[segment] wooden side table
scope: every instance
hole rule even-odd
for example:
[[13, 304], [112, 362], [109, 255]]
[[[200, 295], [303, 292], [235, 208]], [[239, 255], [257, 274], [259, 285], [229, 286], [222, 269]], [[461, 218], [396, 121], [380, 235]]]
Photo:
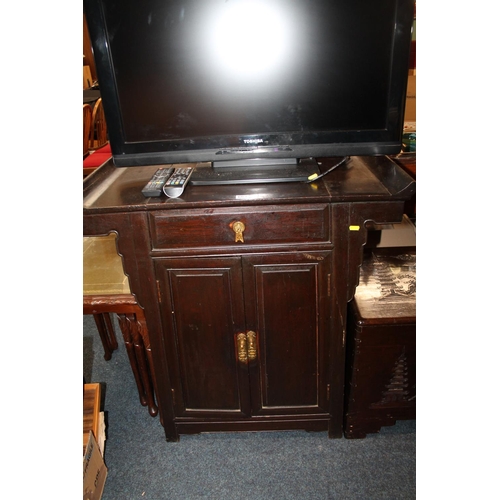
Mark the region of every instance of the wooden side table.
[[155, 399], [155, 382], [152, 368], [151, 351], [148, 331], [144, 314], [135, 297], [131, 294], [127, 277], [124, 273], [121, 258], [116, 251], [116, 233], [111, 233], [107, 236], [87, 237], [83, 238], [83, 314], [90, 314], [94, 316], [103, 346], [106, 360], [111, 359], [112, 351], [118, 347], [110, 314], [116, 312], [139, 394], [140, 401], [143, 406], [147, 406], [151, 416], [157, 416], [158, 410]]
[[346, 393], [344, 423], [345, 438], [364, 438], [366, 434], [380, 431], [382, 426], [392, 425], [399, 419], [416, 419], [416, 260], [415, 249], [394, 247], [374, 250], [365, 259], [361, 267], [359, 282], [354, 299], [350, 302], [348, 313], [346, 359]]

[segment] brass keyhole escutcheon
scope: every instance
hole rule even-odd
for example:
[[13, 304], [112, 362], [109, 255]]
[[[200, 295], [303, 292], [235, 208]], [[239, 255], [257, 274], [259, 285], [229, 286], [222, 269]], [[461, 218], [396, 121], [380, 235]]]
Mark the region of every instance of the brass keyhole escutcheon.
[[243, 233], [245, 229], [245, 225], [244, 223], [240, 221], [236, 221], [231, 224], [231, 228], [232, 228], [235, 234], [235, 242], [244, 242]]

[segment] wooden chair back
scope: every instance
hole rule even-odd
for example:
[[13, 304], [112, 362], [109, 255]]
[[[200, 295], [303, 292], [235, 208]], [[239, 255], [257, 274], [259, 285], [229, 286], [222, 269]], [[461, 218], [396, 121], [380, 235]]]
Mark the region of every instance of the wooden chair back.
[[92, 119], [92, 142], [91, 149], [96, 149], [106, 144], [108, 140], [107, 137], [107, 126], [106, 122], [103, 108], [102, 103], [102, 98], [99, 98], [95, 103], [93, 108]]
[[88, 155], [90, 147], [91, 134], [92, 120], [92, 107], [88, 104], [83, 104], [83, 156], [84, 158]]

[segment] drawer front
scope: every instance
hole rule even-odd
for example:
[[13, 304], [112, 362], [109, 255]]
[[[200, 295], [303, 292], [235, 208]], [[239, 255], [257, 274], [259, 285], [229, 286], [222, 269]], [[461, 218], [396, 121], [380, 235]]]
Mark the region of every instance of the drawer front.
[[277, 245], [282, 244], [305, 244], [330, 242], [330, 221], [328, 204], [317, 205], [252, 207], [188, 210], [174, 210], [150, 214], [150, 223], [153, 249], [168, 249], [201, 247]]

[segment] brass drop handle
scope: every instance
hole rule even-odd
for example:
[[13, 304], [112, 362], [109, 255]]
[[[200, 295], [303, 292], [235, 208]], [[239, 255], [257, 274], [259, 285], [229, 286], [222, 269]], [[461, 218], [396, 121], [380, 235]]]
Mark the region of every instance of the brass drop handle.
[[255, 360], [257, 357], [257, 350], [256, 333], [253, 331], [248, 331], [246, 335], [247, 345], [247, 352], [248, 360], [251, 361]]
[[231, 222], [230, 226], [233, 230], [235, 234], [235, 242], [244, 242], [243, 233], [245, 229], [245, 224], [240, 221], [236, 221], [232, 223]]
[[237, 350], [238, 360], [243, 363], [247, 363], [247, 341], [246, 334], [244, 333], [239, 333], [236, 338], [237, 346]]
[[257, 334], [253, 331], [249, 331], [246, 333], [238, 333], [236, 337], [237, 349], [237, 354], [239, 362], [247, 364], [248, 361], [254, 361], [257, 357], [257, 340], [256, 342]]

